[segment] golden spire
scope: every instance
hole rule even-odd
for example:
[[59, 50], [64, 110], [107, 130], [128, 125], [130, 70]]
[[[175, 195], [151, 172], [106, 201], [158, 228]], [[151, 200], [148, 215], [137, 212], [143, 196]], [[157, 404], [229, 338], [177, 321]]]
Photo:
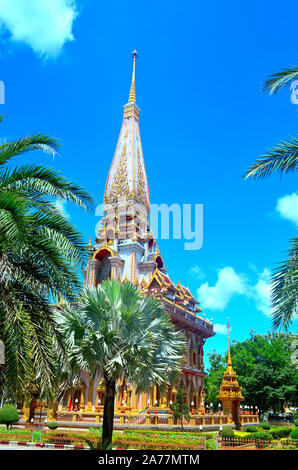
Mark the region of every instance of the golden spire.
[[231, 355], [230, 346], [230, 338], [229, 331], [231, 327], [230, 326], [229, 322], [229, 318], [227, 318], [227, 324], [226, 326], [228, 330], [228, 366], [232, 367]]
[[133, 69], [131, 86], [130, 90], [129, 99], [128, 103], [132, 102], [136, 103], [135, 83], [135, 61], [138, 54], [136, 50], [136, 49], [132, 52], [133, 62]]
[[231, 355], [230, 346], [230, 338], [229, 331], [230, 329], [229, 318], [227, 318], [227, 325], [226, 325], [228, 332], [228, 359], [227, 368], [224, 374], [219, 394], [217, 398], [223, 402], [223, 408], [224, 414], [229, 414], [231, 421], [233, 414], [232, 409], [232, 405], [236, 399], [239, 404], [244, 399], [241, 392], [241, 388], [239, 385], [236, 374], [232, 367]]

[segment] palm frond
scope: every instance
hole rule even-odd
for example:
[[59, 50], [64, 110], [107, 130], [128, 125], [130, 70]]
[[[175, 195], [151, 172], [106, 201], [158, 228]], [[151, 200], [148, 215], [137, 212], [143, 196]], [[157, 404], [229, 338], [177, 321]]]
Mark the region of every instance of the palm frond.
[[60, 199], [74, 203], [87, 212], [92, 212], [94, 202], [92, 197], [81, 187], [69, 181], [60, 175], [56, 170], [38, 165], [24, 165], [13, 168], [3, 168], [0, 174], [0, 180], [2, 183], [2, 191], [16, 189], [30, 200], [34, 201], [39, 196], [47, 196], [51, 198], [55, 198]]
[[292, 136], [292, 141], [283, 141], [275, 147], [271, 148], [268, 153], [264, 155], [248, 168], [244, 175], [244, 179], [259, 179], [268, 177], [276, 173], [282, 175], [285, 173], [291, 172], [296, 170], [298, 166], [298, 140]]
[[287, 331], [292, 322], [294, 317], [297, 313], [298, 303], [298, 238], [291, 240], [291, 248], [289, 252], [288, 260], [276, 269], [273, 277], [272, 288], [272, 306], [274, 310], [272, 317], [273, 324], [273, 328], [276, 329], [280, 327]]
[[24, 137], [11, 142], [4, 143], [0, 145], [0, 165], [2, 165], [10, 160], [15, 157], [33, 150], [41, 150], [54, 156], [59, 145], [57, 140], [46, 135], [42, 134], [36, 134]]
[[296, 65], [295, 67], [289, 68], [284, 69], [283, 71], [271, 74], [268, 78], [264, 83], [263, 88], [263, 92], [269, 92], [270, 94], [274, 94], [276, 93], [282, 88], [286, 86], [291, 82], [298, 79], [298, 68]]
[[22, 165], [9, 168], [5, 165], [13, 158], [34, 150], [50, 152], [53, 156], [58, 146], [57, 141], [45, 135], [37, 134], [0, 145], [0, 336], [5, 345], [7, 357], [7, 368], [0, 371], [0, 393], [4, 392], [14, 400], [30, 393], [34, 388], [38, 389], [42, 396], [51, 398], [57, 393], [58, 385], [56, 374], [56, 363], [67, 358], [61, 334], [53, 318], [53, 312], [50, 304], [54, 299], [74, 301], [81, 284], [78, 272], [85, 264], [86, 250], [82, 237], [57, 208], [54, 203], [57, 198], [73, 203], [87, 212], [92, 212], [93, 200], [84, 189], [63, 177], [55, 170], [38, 165]]

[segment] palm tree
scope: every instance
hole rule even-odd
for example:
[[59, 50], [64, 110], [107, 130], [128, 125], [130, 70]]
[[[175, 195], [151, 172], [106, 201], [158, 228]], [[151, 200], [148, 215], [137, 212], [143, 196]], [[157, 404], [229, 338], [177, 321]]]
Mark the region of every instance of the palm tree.
[[38, 165], [27, 164], [8, 166], [13, 158], [22, 156], [30, 151], [39, 150], [54, 154], [58, 146], [57, 140], [45, 135], [37, 134], [0, 144], [0, 337], [5, 347], [5, 369], [0, 369], [0, 393], [5, 392], [12, 400], [29, 393], [34, 384], [42, 391], [50, 393], [55, 379], [51, 367], [55, 358], [54, 337], [62, 348], [62, 342], [52, 317], [50, 302], [64, 298], [73, 301], [80, 285], [80, 278], [76, 270], [84, 265], [86, 252], [82, 237], [65, 218], [57, 206], [56, 200], [69, 201], [87, 211], [92, 210], [92, 199], [82, 188], [68, 181], [53, 169]]
[[[298, 267], [297, 263], [298, 249], [298, 238], [296, 237], [290, 241], [291, 246], [288, 252], [288, 259], [275, 269], [272, 280], [272, 302], [273, 312], [272, 317], [274, 330], [282, 326], [286, 331], [292, 323], [293, 317], [297, 313], [298, 299]], [[264, 155], [248, 168], [244, 176], [247, 179], [259, 179], [268, 177], [274, 174], [284, 175], [286, 173], [292, 172], [298, 170], [298, 140], [293, 137], [288, 141], [282, 141], [277, 146], [272, 148]], [[274, 94], [294, 80], [298, 78], [298, 68], [294, 67], [275, 73], [268, 77], [264, 84], [263, 91]]]
[[181, 332], [175, 332], [172, 324], [161, 303], [157, 300], [149, 296], [141, 296], [136, 286], [128, 282], [122, 284], [115, 280], [107, 280], [95, 287], [87, 287], [81, 292], [77, 309], [69, 307], [56, 312], [56, 320], [60, 331], [66, 340], [71, 367], [87, 371], [94, 377], [98, 375], [104, 378], [105, 388], [105, 396], [102, 441], [103, 446], [108, 446], [112, 441], [115, 396], [118, 379], [124, 379], [135, 386], [137, 393], [145, 390], [157, 383], [163, 389], [168, 383], [172, 383], [179, 377], [182, 358], [184, 354], [185, 340]]

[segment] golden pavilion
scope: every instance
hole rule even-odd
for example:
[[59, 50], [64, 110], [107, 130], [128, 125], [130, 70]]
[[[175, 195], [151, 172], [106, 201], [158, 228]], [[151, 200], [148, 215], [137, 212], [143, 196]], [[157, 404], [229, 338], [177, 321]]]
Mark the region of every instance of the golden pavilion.
[[229, 329], [230, 331], [229, 318], [227, 322], [228, 336], [228, 359], [227, 368], [224, 374], [222, 383], [220, 388], [220, 392], [217, 398], [222, 401], [223, 407], [223, 414], [228, 416], [228, 423], [234, 423], [239, 426], [240, 424], [240, 404], [244, 399], [241, 392], [241, 388], [238, 382], [236, 372], [233, 370], [231, 358], [230, 344], [230, 340]]

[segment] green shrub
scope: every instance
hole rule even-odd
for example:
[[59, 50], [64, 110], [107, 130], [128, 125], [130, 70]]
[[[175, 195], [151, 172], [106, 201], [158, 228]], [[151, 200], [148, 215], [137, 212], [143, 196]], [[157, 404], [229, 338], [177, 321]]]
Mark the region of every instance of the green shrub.
[[298, 427], [297, 427], [293, 429], [290, 434], [291, 439], [298, 439]]
[[[127, 448], [147, 450], [196, 450], [204, 448], [204, 434], [200, 433], [162, 431], [140, 430], [126, 429], [117, 435], [113, 434], [113, 446], [120, 448]], [[207, 443], [213, 439], [214, 439], [214, 434], [206, 434], [206, 442], [206, 447], [214, 445], [212, 443], [208, 444]]]
[[254, 440], [265, 440], [272, 441], [272, 437], [271, 433], [264, 431], [258, 431], [257, 433], [256, 431], [252, 437]]
[[295, 427], [298, 427], [298, 419], [296, 419], [294, 423]]
[[55, 422], [49, 422], [48, 424], [47, 422], [47, 427], [52, 430], [54, 430], [58, 428], [60, 426]]
[[223, 427], [223, 429], [221, 433], [222, 437], [228, 437], [226, 438], [234, 437], [235, 435], [233, 429], [229, 427]]
[[239, 431], [235, 432], [235, 437], [242, 439], [246, 439], [250, 437], [253, 437], [253, 433], [250, 433], [246, 431]]
[[265, 423], [261, 423], [260, 428], [266, 430], [270, 430], [270, 428], [271, 428], [269, 424]]
[[256, 447], [259, 448], [264, 448], [269, 445], [272, 440], [272, 436], [269, 432], [263, 431], [259, 431], [261, 432], [256, 432], [253, 434], [253, 438], [255, 442]]
[[288, 437], [290, 435], [292, 428], [288, 427], [271, 427], [269, 431], [268, 431], [271, 435], [273, 439], [280, 439], [284, 437]]
[[210, 439], [206, 440], [206, 450], [216, 450], [216, 440], [213, 438], [214, 439]]
[[295, 451], [298, 447], [298, 440], [296, 439], [282, 438], [280, 441], [281, 445], [283, 449], [291, 450], [295, 449]]
[[33, 433], [33, 442], [36, 443], [40, 443], [42, 439], [42, 432], [40, 431], [34, 430]]
[[7, 429], [11, 428], [13, 423], [18, 422], [19, 420], [19, 414], [15, 406], [11, 404], [8, 404], [3, 406], [3, 407], [0, 411], [0, 423], [2, 423], [6, 425]]
[[258, 432], [259, 428], [259, 426], [253, 425], [249, 425], [247, 426], [246, 427], [246, 431], [249, 432], [254, 433]]

